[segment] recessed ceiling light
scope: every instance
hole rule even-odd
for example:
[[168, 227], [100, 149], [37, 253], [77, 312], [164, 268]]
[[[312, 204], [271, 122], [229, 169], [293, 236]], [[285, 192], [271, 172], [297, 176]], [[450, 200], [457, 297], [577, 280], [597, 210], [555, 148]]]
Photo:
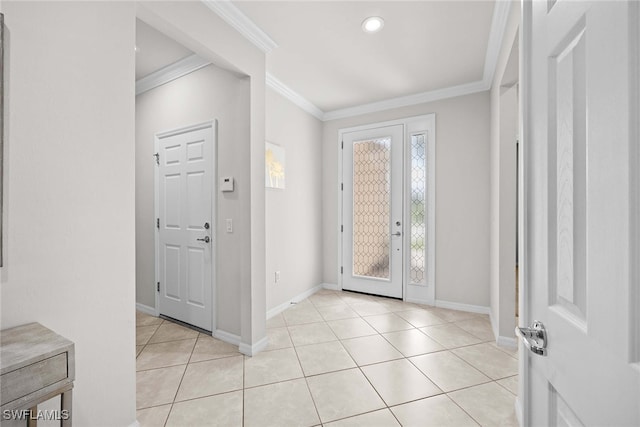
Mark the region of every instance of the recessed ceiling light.
[[363, 21], [362, 26], [363, 31], [370, 33], [374, 33], [379, 31], [383, 28], [384, 24], [384, 20], [380, 17], [372, 16], [374, 17], [369, 17]]

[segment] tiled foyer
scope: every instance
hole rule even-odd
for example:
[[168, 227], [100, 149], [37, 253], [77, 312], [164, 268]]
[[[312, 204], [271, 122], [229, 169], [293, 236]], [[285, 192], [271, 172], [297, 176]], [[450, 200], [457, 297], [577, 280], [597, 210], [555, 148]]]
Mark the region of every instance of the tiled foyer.
[[421, 306], [390, 299], [345, 292], [322, 290], [268, 321], [269, 348], [251, 359], [240, 354], [236, 347], [176, 324], [141, 313], [137, 313], [137, 418], [142, 426], [420, 426], [516, 426], [514, 402], [517, 391], [517, 351], [496, 346], [487, 315]]

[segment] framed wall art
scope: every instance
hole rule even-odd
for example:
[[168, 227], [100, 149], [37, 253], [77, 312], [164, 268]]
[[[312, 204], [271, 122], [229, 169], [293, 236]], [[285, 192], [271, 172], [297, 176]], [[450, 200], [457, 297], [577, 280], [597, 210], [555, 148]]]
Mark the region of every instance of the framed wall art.
[[265, 183], [267, 188], [285, 189], [286, 173], [285, 169], [286, 165], [285, 158], [285, 149], [282, 147], [266, 141], [265, 152]]

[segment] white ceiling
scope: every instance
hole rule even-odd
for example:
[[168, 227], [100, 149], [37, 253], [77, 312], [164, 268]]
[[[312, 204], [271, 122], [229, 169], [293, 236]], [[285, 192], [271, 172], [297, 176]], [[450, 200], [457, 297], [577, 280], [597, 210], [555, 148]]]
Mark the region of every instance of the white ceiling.
[[[232, 2], [204, 0], [215, 12], [217, 7], [234, 8], [233, 12], [245, 15], [278, 45], [267, 53], [267, 82], [278, 87], [279, 91], [297, 96], [301, 106], [321, 118], [343, 109], [420, 94], [420, 99], [436, 91], [454, 93], [450, 88], [473, 87], [473, 91], [486, 90], [490, 72], [501, 37], [499, 9], [495, 0], [441, 1], [423, 0], [401, 1], [308, 1], [241, 0]], [[192, 54], [189, 50], [138, 20], [137, 29], [136, 80]], [[376, 15], [385, 19], [384, 29], [374, 34], [365, 34], [360, 27], [366, 17]]]
[[[267, 54], [267, 71], [325, 112], [383, 100], [482, 80], [494, 5], [494, 1], [388, 1], [382, 2], [360, 1], [235, 1], [235, 5], [275, 41], [279, 46]], [[369, 16], [381, 16], [385, 21], [384, 29], [374, 34], [364, 34], [360, 23]]]

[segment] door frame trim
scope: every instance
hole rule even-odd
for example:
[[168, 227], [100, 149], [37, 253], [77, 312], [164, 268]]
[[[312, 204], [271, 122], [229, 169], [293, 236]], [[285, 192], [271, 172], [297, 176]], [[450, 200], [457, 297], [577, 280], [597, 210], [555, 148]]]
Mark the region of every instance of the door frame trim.
[[[631, 121], [630, 137], [632, 141], [638, 141], [640, 137], [640, 121], [638, 117], [640, 111], [640, 6], [637, 2], [629, 2], [630, 12], [629, 18], [630, 32], [630, 48], [629, 59], [631, 76], [636, 76], [635, 80], [631, 79], [630, 87], [631, 91], [630, 116], [636, 119]], [[631, 144], [630, 167], [631, 175], [630, 182], [631, 198], [630, 196], [631, 210], [630, 220], [632, 232], [631, 263], [631, 283], [639, 284], [640, 278], [640, 174], [637, 169], [640, 165], [640, 149], [637, 144]], [[630, 311], [634, 317], [631, 328], [632, 336], [640, 337], [640, 286], [636, 285], [635, 289], [632, 289], [632, 307]], [[640, 339], [634, 339], [631, 344], [629, 359], [640, 369]]]
[[[519, 109], [519, 121], [520, 125], [519, 134], [520, 148], [519, 153], [520, 159], [518, 199], [519, 218], [517, 218], [519, 239], [518, 245], [519, 261], [518, 278], [519, 290], [518, 313], [519, 326], [529, 325], [531, 320], [529, 306], [532, 296], [529, 278], [529, 268], [530, 252], [527, 248], [532, 240], [529, 218], [529, 200], [532, 195], [531, 187], [535, 178], [532, 172], [532, 146], [528, 143], [531, 139], [532, 125], [530, 104], [532, 95], [531, 85], [532, 21], [533, 16], [531, 2], [524, 1], [522, 5], [519, 32], [519, 80], [520, 84]], [[521, 426], [529, 425], [530, 416], [529, 361], [531, 353], [523, 346], [522, 341], [518, 338], [519, 358], [519, 387], [516, 402], [516, 415]]]
[[[216, 334], [217, 318], [217, 282], [216, 278], [217, 264], [217, 239], [215, 238], [218, 230], [217, 211], [217, 159], [218, 155], [217, 138], [217, 120], [213, 119], [204, 122], [172, 129], [160, 132], [154, 133], [154, 152], [159, 152], [159, 143], [160, 139], [188, 132], [210, 128], [211, 129], [212, 143], [212, 182], [211, 209], [212, 216], [211, 221], [212, 225], [211, 260], [211, 307], [212, 313], [211, 330], [212, 334]], [[154, 245], [155, 279], [153, 285], [155, 297], [155, 313], [158, 317], [160, 313], [159, 303], [160, 295], [156, 287], [160, 277], [159, 229], [154, 226]], [[159, 168], [154, 166], [154, 216], [152, 220], [153, 225], [160, 214], [159, 197]]]
[[[402, 292], [404, 301], [422, 304], [435, 305], [436, 273], [435, 255], [436, 244], [435, 240], [436, 234], [436, 146], [437, 142], [435, 112], [423, 115], [407, 117], [402, 119], [371, 123], [364, 125], [339, 129], [337, 142], [338, 156], [338, 221], [337, 228], [338, 238], [337, 265], [338, 289], [343, 290], [343, 276], [341, 269], [343, 258], [343, 234], [341, 230], [343, 215], [343, 193], [341, 186], [343, 182], [344, 167], [342, 145], [344, 134], [354, 132], [369, 130], [384, 127], [399, 125], [403, 125], [403, 150], [404, 154], [403, 167], [406, 169], [410, 160], [410, 150], [404, 150], [410, 141], [411, 135], [424, 132], [427, 134], [427, 206], [427, 236], [433, 236], [427, 240], [427, 274], [428, 286], [412, 286], [408, 284], [409, 271], [409, 262], [407, 256], [403, 262], [403, 277]], [[409, 192], [409, 176], [405, 174], [403, 184], [403, 193], [405, 201]], [[403, 220], [405, 224], [409, 224], [410, 215], [403, 205]], [[408, 238], [404, 243], [404, 253], [408, 254], [410, 242]]]

